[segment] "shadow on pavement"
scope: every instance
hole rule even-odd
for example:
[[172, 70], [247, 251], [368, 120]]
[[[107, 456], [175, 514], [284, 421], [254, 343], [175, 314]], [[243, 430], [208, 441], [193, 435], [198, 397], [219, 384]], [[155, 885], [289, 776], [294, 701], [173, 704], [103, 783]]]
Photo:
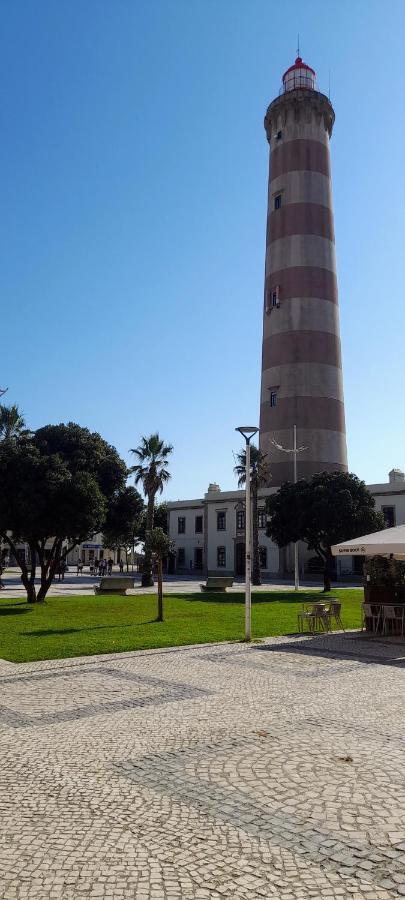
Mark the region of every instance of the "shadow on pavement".
[[283, 644], [279, 643], [252, 646], [252, 652], [273, 652], [300, 655], [339, 660], [356, 660], [365, 664], [389, 665], [399, 668], [405, 668], [405, 637], [402, 643], [395, 643], [358, 632], [346, 634], [339, 632], [334, 634], [310, 636]]

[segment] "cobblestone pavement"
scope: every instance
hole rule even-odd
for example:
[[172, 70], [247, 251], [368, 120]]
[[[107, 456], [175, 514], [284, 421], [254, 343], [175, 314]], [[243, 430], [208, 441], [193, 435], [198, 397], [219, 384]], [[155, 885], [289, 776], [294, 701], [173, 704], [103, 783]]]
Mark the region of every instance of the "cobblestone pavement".
[[385, 900], [405, 896], [405, 647], [352, 634], [271, 639], [252, 645], [224, 644], [18, 665], [0, 664], [0, 829], [0, 900], [94, 900], [174, 900], [178, 898], [224, 900], [334, 898], [356, 900]]

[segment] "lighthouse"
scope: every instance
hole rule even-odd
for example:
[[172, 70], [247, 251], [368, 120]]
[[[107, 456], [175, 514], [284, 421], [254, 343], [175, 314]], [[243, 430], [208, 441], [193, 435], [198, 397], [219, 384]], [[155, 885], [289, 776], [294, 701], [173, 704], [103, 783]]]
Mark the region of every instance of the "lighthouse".
[[305, 478], [322, 471], [347, 471], [347, 460], [332, 192], [329, 142], [336, 117], [329, 98], [317, 90], [316, 74], [299, 56], [283, 76], [280, 94], [268, 107], [264, 123], [270, 151], [266, 245], [260, 424], [260, 449], [268, 454], [271, 465], [271, 485], [277, 487], [284, 481], [293, 479], [293, 458], [276, 447], [273, 442], [287, 449], [292, 447], [295, 424], [298, 444], [306, 449], [299, 453], [298, 476]]

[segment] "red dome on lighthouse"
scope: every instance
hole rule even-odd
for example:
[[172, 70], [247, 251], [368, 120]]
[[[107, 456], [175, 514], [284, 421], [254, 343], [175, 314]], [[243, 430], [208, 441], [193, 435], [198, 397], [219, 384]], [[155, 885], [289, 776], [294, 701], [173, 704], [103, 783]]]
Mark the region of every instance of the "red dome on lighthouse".
[[282, 78], [284, 91], [288, 91], [301, 88], [305, 89], [316, 90], [316, 72], [304, 62], [300, 56], [297, 56], [294, 64], [287, 69]]

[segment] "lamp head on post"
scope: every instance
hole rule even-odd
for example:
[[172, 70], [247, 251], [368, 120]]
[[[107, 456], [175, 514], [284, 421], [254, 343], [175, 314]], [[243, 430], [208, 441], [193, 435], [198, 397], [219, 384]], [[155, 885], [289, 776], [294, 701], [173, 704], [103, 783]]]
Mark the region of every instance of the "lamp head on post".
[[234, 429], [239, 432], [245, 439], [246, 443], [250, 443], [251, 438], [260, 430], [254, 426], [241, 426]]

